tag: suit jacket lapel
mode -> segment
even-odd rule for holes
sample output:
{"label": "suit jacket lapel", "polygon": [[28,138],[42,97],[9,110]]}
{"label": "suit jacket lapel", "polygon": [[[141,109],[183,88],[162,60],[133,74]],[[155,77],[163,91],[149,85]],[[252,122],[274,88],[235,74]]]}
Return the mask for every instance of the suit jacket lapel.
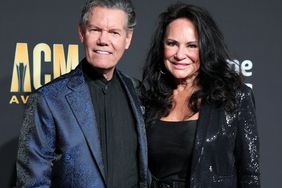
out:
{"label": "suit jacket lapel", "polygon": [[148,164],[147,157],[147,143],[145,131],[145,125],[141,109],[141,104],[140,106],[139,100],[136,94],[135,89],[131,80],[127,77],[117,70],[117,74],[119,77],[123,86],[124,86],[126,93],[129,99],[129,102],[132,108],[136,121],[137,122],[136,127],[138,138],[138,146],[139,152],[138,150],[139,156],[139,170],[140,182],[141,184],[146,182],[147,180],[147,168]]}
{"label": "suit jacket lapel", "polygon": [[207,132],[207,129],[209,125],[209,121],[211,112],[211,108],[210,105],[207,105],[203,104],[201,109],[199,119],[197,125],[196,136],[195,138],[193,151],[191,173],[192,171],[191,177],[196,171],[196,169],[201,161],[201,157],[204,151],[204,144]]}
{"label": "suit jacket lapel", "polygon": [[224,111],[222,107],[216,107],[215,105],[209,104],[203,104],[200,113],[200,117],[198,122],[194,146],[192,160],[192,164],[191,177],[195,176],[197,172],[197,169],[202,160],[205,150],[205,144],[206,140],[208,137],[210,132],[214,132],[221,124],[222,118],[222,113],[224,113]]}
{"label": "suit jacket lapel", "polygon": [[101,147],[100,142],[98,129],[96,123],[94,111],[88,86],[87,85],[84,80],[83,73],[82,75],[81,67],[77,67],[75,71],[76,71],[67,86],[73,91],[66,96],[67,100],[71,108],[86,139],[89,148],[94,157],[101,174],[105,181],[104,167],[102,157]]}

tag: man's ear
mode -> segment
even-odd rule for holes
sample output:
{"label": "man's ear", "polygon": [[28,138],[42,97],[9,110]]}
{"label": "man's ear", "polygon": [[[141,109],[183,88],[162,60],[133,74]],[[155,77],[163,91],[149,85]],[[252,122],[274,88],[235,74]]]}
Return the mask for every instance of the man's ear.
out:
{"label": "man's ear", "polygon": [[131,43],[132,38],[133,34],[133,30],[129,30],[128,32],[127,30],[126,38],[126,42],[125,49],[128,49]]}
{"label": "man's ear", "polygon": [[84,42],[85,34],[85,29],[80,25],[79,24],[78,29],[79,37],[82,44]]}

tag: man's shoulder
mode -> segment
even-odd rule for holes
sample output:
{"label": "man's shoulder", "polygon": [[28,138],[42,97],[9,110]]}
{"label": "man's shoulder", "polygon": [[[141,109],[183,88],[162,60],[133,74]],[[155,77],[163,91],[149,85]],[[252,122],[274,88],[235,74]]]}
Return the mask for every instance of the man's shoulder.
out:
{"label": "man's shoulder", "polygon": [[141,81],[134,77],[128,75],[119,70],[117,70],[118,73],[122,79],[125,79],[129,81],[133,84],[134,88],[138,88],[141,87]]}
{"label": "man's shoulder", "polygon": [[130,88],[129,84],[130,86],[131,84],[132,92],[133,90],[135,94],[139,99],[141,96],[142,82],[136,78],[133,77],[121,72],[122,71],[117,70],[117,72],[119,75],[121,79],[123,79],[128,88]]}
{"label": "man's shoulder", "polygon": [[49,95],[58,96],[64,94],[66,94],[67,91],[69,91],[69,84],[70,82],[79,81],[83,79],[83,76],[81,71],[77,68],[63,75],[62,75],[48,83],[41,87],[37,89],[34,93],[38,93],[42,94],[46,96]]}

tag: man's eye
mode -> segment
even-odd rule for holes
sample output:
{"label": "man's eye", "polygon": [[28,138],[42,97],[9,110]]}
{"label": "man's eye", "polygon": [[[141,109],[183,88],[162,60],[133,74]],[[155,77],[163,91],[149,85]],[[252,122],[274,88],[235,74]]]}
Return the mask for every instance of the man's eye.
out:
{"label": "man's eye", "polygon": [[120,33],[115,31],[110,32],[114,35],[120,35]]}
{"label": "man's eye", "polygon": [[89,31],[94,32],[99,32],[99,29],[94,28],[90,28],[92,29],[89,29]]}

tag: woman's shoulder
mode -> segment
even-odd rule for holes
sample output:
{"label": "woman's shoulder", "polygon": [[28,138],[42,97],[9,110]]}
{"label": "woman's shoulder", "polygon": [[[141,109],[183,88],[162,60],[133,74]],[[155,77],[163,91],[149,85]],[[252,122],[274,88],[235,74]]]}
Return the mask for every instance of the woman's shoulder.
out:
{"label": "woman's shoulder", "polygon": [[237,92],[236,95],[236,100],[239,105],[240,106],[250,104],[252,104],[252,106],[255,106],[255,101],[253,92],[252,88],[251,88],[248,86],[244,84],[243,84]]}
{"label": "woman's shoulder", "polygon": [[252,96],[253,95],[253,91],[252,88],[251,88],[248,86],[244,84],[242,84],[242,85],[237,91],[236,96],[241,98],[242,97]]}

